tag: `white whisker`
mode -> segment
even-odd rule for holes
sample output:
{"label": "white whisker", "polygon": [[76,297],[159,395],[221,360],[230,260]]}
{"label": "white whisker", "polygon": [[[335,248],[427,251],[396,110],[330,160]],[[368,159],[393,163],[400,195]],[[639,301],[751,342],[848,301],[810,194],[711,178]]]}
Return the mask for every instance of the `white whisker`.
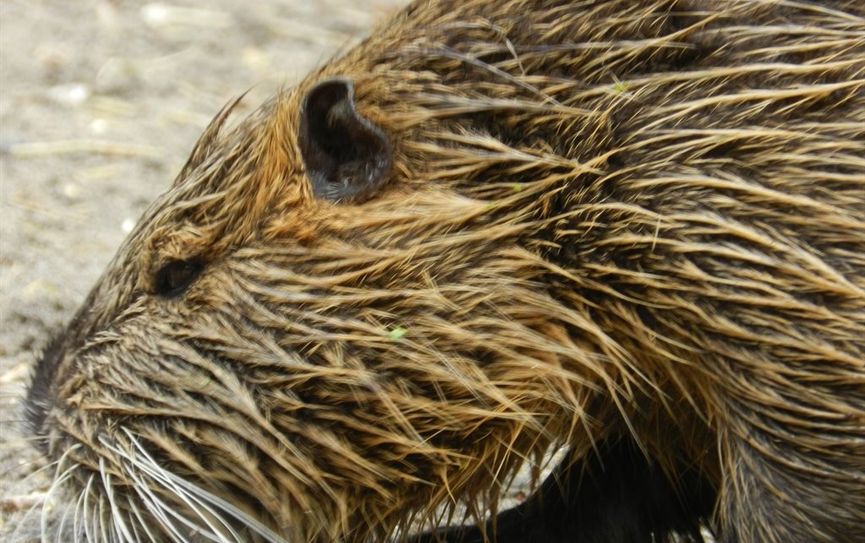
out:
{"label": "white whisker", "polygon": [[99,471],[101,475],[104,489],[110,505],[113,528],[113,531],[122,535],[124,541],[131,543],[134,541],[128,528],[123,518],[124,516],[120,511],[116,504],[113,485],[111,481],[111,476],[106,471],[104,458],[100,458],[99,463]]}
{"label": "white whisker", "polygon": [[[208,504],[212,505],[236,519],[271,543],[285,543],[285,539],[234,505],[212,494],[183,478],[162,468],[150,455],[132,434],[127,429],[126,434],[140,454],[144,457],[145,462],[114,448],[114,452],[123,456],[143,471],[167,487],[171,488],[179,495],[184,497],[187,503],[197,497],[196,503],[217,518],[224,527],[230,530],[236,541],[245,541],[242,537],[235,532],[230,525],[219,516]],[[213,528],[208,519],[201,518]],[[201,516],[196,508],[195,512]],[[221,543],[224,539],[218,539]]]}
{"label": "white whisker", "polygon": [[[130,463],[134,467],[143,472],[186,503],[193,512],[197,515],[211,528],[212,532],[205,531],[197,524],[168,508],[167,512],[191,528],[196,532],[214,541],[222,542],[226,539],[219,535],[219,531],[198,509],[195,504],[191,503],[185,493],[174,487],[166,477],[160,475],[166,471],[148,458],[152,464],[143,464],[134,456],[109,443],[105,443],[104,445]],[[234,541],[243,541],[231,527],[224,523],[214,511],[208,510],[211,514],[222,522],[224,526],[230,530],[235,537]],[[137,480],[141,480],[132,469],[125,468],[129,476]],[[159,507],[163,508],[162,501],[155,496],[151,497],[159,502]]]}
{"label": "white whisker", "polygon": [[153,533],[149,530],[148,525],[142,516],[137,503],[133,496],[127,496],[127,505],[129,509],[138,521],[138,523],[133,523],[133,526],[136,530],[136,536],[138,536],[137,532],[138,526],[142,529],[148,537],[148,541],[155,541],[157,540]]}
{"label": "white whisker", "polygon": [[180,533],[172,521],[166,514],[166,507],[162,500],[153,494],[147,485],[147,482],[138,477],[133,477],[135,483],[134,488],[142,502],[147,508],[149,512],[159,524],[163,530],[168,532],[178,540],[186,540]]}
{"label": "white whisker", "polygon": [[93,522],[92,520],[95,513],[91,514],[91,505],[93,505],[90,498],[90,494],[92,489],[93,475],[91,474],[88,480],[83,493],[82,510],[82,524],[85,540],[88,543],[95,543]]}
{"label": "white whisker", "polygon": [[87,520],[82,518],[85,514],[84,509],[84,501],[86,498],[86,493],[84,489],[78,493],[79,494],[75,504],[73,522],[74,543],[80,543],[83,529],[83,523]]}
{"label": "white whisker", "polygon": [[66,524],[70,511],[74,509],[73,505],[67,503],[64,507],[64,511],[61,517],[57,530],[55,531],[54,538],[56,543],[61,543],[61,537],[64,537],[66,528]]}
{"label": "white whisker", "polygon": [[55,465],[55,472],[54,479],[46,494],[45,501],[43,502],[40,514],[40,535],[43,540],[48,540],[48,520],[49,504],[64,483],[69,479],[72,471],[79,467],[77,462],[61,473],[59,471],[68,458],[72,448],[70,448],[60,457]]}
{"label": "white whisker", "polygon": [[109,512],[105,511],[108,506],[104,497],[100,495],[98,502],[99,507],[98,510],[98,516],[97,520],[101,534],[100,542],[111,541],[115,541],[113,529],[113,525],[106,522]]}

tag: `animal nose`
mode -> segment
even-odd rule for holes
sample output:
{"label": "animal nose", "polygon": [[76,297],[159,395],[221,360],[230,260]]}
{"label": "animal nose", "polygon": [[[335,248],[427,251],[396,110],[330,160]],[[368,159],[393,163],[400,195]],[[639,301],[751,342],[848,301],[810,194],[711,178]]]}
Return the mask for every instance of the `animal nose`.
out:
{"label": "animal nose", "polygon": [[[25,401],[25,410],[26,422],[34,435],[44,437],[47,433],[45,426],[47,415],[54,403],[52,390],[55,385],[55,379],[58,367],[66,352],[66,332],[53,337],[41,354],[31,377],[31,381]],[[47,447],[47,442],[43,439],[36,440],[40,447]]]}

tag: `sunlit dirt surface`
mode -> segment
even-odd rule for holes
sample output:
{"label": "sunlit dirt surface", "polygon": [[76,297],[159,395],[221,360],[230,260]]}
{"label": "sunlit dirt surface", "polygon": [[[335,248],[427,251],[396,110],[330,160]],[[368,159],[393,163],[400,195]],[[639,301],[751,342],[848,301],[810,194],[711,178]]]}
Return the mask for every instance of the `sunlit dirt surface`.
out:
{"label": "sunlit dirt surface", "polygon": [[75,310],[147,203],[168,187],[205,125],[227,100],[249,89],[248,110],[281,85],[290,85],[340,50],[362,38],[375,23],[404,2],[400,0],[295,0],[251,2],[244,0],[173,1],[169,3],[97,0],[1,0],[0,5],[0,255],[0,493],[0,542],[19,543],[39,540],[41,502],[51,479],[23,430],[20,403],[36,352]]}

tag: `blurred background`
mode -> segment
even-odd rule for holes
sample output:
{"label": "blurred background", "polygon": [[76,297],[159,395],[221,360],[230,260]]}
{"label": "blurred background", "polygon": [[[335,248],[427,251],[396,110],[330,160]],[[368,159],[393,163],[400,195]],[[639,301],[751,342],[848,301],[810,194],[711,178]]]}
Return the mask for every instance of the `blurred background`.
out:
{"label": "blurred background", "polygon": [[0,541],[20,543],[39,540],[39,506],[51,478],[20,427],[23,419],[20,404],[36,353],[72,315],[146,205],[172,181],[208,120],[230,99],[251,88],[243,107],[248,111],[282,85],[291,85],[319,64],[363,37],[377,21],[396,9],[405,0],[209,0],[160,3],[112,0],[0,0]]}

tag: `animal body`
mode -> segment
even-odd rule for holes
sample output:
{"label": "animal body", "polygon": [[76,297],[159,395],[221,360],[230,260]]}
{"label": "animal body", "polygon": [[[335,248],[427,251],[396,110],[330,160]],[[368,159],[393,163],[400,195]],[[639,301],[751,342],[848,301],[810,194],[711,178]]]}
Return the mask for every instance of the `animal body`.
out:
{"label": "animal body", "polygon": [[[395,15],[360,44],[233,124],[230,103],[207,128],[172,187],[149,208],[70,324],[40,358],[27,399],[30,424],[46,454],[57,463],[56,497],[65,497],[81,534],[89,541],[388,541],[400,538],[433,541],[700,541],[707,530],[720,542],[862,542],[865,523],[865,3],[795,0],[423,0]],[[502,489],[519,467],[566,446],[565,460],[526,504],[493,518]],[[409,534],[463,514],[476,525]]]}

